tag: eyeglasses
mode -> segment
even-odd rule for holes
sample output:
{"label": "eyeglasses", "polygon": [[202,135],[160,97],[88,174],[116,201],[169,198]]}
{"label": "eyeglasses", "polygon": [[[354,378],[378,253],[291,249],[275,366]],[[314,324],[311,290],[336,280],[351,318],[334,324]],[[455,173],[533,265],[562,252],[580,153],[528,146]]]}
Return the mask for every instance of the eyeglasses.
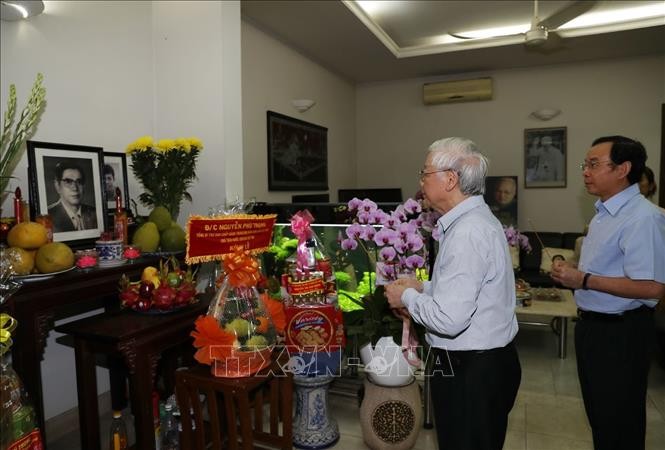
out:
{"label": "eyeglasses", "polygon": [[580,169],[583,171],[588,168],[590,170],[596,170],[601,164],[605,164],[613,166],[616,164],[609,160],[599,161],[594,160],[592,161],[585,161],[580,164]]}
{"label": "eyeglasses", "polygon": [[84,181],[81,179],[64,178],[60,180],[68,187],[74,187],[74,185],[78,186],[79,187],[83,185],[84,185]]}
{"label": "eyeglasses", "polygon": [[424,169],[419,171],[419,175],[421,180],[423,180],[427,175],[431,175],[431,174],[449,171],[455,171],[452,169],[448,168],[446,169],[442,169],[429,171],[425,171]]}

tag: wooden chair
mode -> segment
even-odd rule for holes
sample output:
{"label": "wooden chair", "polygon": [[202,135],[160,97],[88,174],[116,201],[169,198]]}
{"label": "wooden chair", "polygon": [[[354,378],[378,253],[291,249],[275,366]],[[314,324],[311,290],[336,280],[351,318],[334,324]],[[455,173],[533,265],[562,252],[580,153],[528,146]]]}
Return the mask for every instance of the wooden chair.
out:
{"label": "wooden chair", "polygon": [[[277,363],[273,363],[269,368],[247,378],[225,378],[215,377],[208,366],[200,366],[176,372],[176,394],[181,416],[182,429],[181,440],[181,448],[189,450],[201,450],[210,448],[217,450],[224,448],[249,450],[259,448],[292,449],[292,419],[293,385],[292,375],[283,372]],[[269,405],[269,430],[264,432],[264,405]],[[201,394],[205,395],[207,408],[201,400]],[[255,443],[266,444],[270,447],[259,446]],[[280,416],[282,420],[281,431],[279,426]]]}

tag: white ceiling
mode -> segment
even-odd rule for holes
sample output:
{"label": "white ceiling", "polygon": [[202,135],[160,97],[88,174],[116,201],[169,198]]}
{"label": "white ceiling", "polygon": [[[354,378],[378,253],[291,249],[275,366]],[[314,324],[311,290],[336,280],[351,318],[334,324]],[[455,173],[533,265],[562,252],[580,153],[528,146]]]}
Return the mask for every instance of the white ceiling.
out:
{"label": "white ceiling", "polygon": [[[242,14],[244,19],[333,71],[355,82],[365,82],[523,67],[606,58],[615,58],[659,53],[665,55],[665,1],[607,1],[585,2],[590,8],[580,19],[621,8],[649,7],[662,9],[662,15],[610,25],[560,29],[541,47],[534,48],[524,45],[524,35],[472,40],[457,40],[445,33],[463,33],[478,29],[523,25],[519,31],[528,30],[535,4],[531,1],[394,1],[375,3],[364,9],[354,1],[252,1],[241,1]],[[542,20],[575,2],[565,1],[540,1],[538,17]]]}

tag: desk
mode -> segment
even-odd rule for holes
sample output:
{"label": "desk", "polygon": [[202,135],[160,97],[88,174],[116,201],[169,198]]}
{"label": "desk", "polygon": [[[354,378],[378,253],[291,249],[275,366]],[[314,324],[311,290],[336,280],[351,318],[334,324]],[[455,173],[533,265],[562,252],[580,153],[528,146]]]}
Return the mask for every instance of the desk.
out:
{"label": "desk", "polygon": [[41,380],[41,363],[43,359],[47,336],[53,327],[53,321],[96,309],[101,307],[118,308],[118,281],[123,273],[137,280],[145,266],[158,264],[159,258],[144,257],[135,261],[114,268],[94,269],[88,272],[82,272],[76,269],[43,281],[25,282],[18,292],[1,308],[17,320],[19,325],[15,331],[12,352],[13,367],[21,378],[33,401],[40,428],[45,435],[43,395]]}
{"label": "desk", "polygon": [[85,450],[100,450],[100,439],[95,362],[95,354],[118,355],[124,360],[129,373],[130,397],[135,417],[136,448],[143,450],[155,449],[153,416],[151,396],[156,367],[162,352],[168,349],[191,340],[190,334],[194,327],[194,319],[207,311],[209,299],[187,307],[180,311],[168,314],[144,315],[131,311],[108,312],[58,326],[56,331],[74,336],[81,445]]}
{"label": "desk", "polygon": [[526,307],[520,306],[515,309],[516,314],[518,315],[518,322],[523,323],[543,325],[539,323],[520,321],[519,316],[545,316],[552,317],[560,323],[558,333],[559,337],[558,346],[558,356],[562,359],[566,359],[567,347],[567,327],[568,319],[577,317],[577,309],[573,294],[573,292],[567,289],[558,289],[558,291],[561,301],[547,301],[532,299],[531,306]]}

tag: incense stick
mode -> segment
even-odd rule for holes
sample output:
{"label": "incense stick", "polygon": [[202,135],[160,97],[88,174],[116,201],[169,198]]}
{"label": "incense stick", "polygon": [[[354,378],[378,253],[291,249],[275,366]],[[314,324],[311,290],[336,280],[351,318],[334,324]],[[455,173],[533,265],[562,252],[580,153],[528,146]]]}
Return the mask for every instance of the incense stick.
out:
{"label": "incense stick", "polygon": [[552,256],[546,248],[537,231],[536,231],[531,219],[527,218],[527,220],[532,230],[535,235],[541,246],[542,251],[546,253],[550,260],[553,260]]}

